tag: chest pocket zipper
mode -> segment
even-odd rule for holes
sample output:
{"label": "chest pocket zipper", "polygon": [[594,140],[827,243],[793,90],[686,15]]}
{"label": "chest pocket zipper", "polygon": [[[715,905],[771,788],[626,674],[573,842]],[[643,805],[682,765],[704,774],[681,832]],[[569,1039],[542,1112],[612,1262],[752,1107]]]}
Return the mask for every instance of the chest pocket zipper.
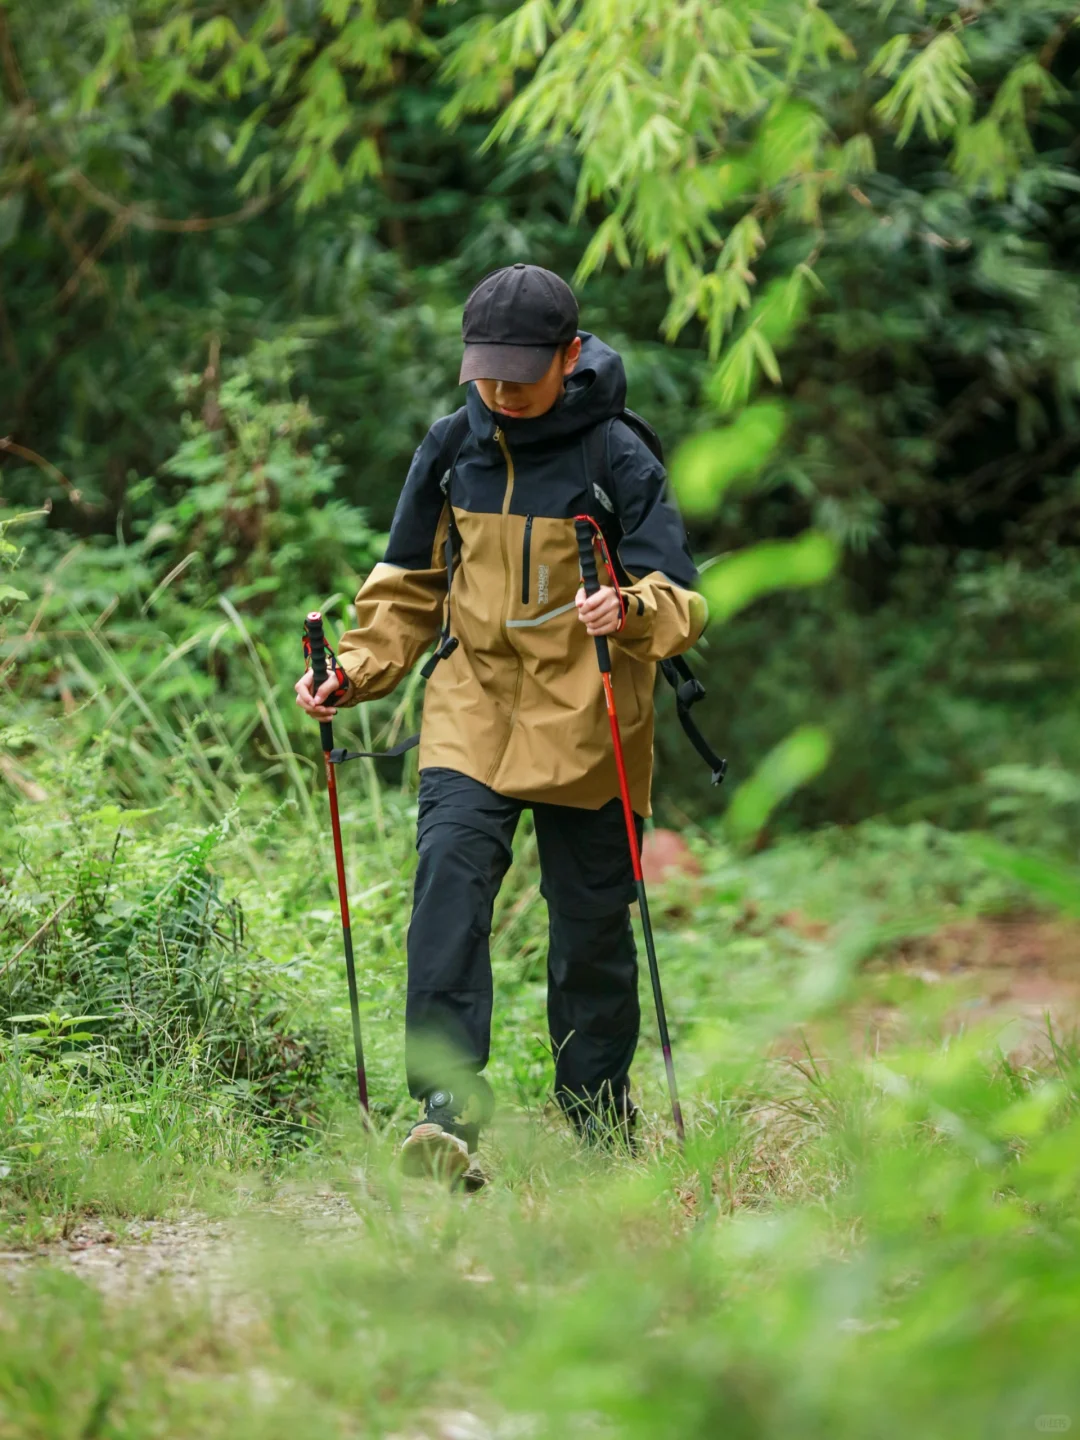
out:
{"label": "chest pocket zipper", "polygon": [[523,605],[527,605],[529,601],[531,555],[531,541],[533,521],[533,517],[530,513],[525,519],[522,555],[522,578],[521,599]]}

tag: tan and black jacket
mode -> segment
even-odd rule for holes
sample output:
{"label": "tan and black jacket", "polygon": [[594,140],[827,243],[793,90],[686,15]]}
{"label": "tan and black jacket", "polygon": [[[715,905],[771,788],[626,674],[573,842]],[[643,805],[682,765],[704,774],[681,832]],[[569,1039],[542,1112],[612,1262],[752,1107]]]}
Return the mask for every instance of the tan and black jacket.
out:
{"label": "tan and black jacket", "polygon": [[416,451],[396,512],[384,561],[374,568],[356,598],[357,624],[340,639],[339,660],[351,683],[344,705],[390,693],[439,635],[448,599],[444,552],[450,503],[460,551],[451,589],[452,635],[460,642],[426,683],[419,765],[455,769],[510,797],[595,809],[619,794],[595,647],[576,614],[579,564],[573,517],[585,511],[607,519],[617,543],[616,561],[627,602],[626,624],[611,639],[614,688],[635,811],[650,814],[655,662],[689,649],[705,626],[705,601],[691,588],[696,577],[681,520],[665,492],[665,472],[640,438],[621,420],[607,426],[607,473],[592,474],[587,436],[625,408],[625,374],[618,354],[582,331],[583,353],[561,401],[547,415],[519,421],[489,412],[472,384],[467,395],[468,428],[450,475],[445,440],[454,418],[439,420]]}

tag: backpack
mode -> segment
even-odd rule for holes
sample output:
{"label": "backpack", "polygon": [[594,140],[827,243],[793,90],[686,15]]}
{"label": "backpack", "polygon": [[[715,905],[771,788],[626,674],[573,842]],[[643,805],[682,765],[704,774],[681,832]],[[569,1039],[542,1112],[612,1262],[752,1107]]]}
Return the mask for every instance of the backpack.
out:
{"label": "backpack", "polygon": [[[632,410],[624,409],[621,414],[593,427],[585,436],[586,471],[590,490],[590,512],[605,535],[611,555],[615,556],[622,532],[613,501],[602,481],[612,488],[609,449],[611,426],[621,420],[639,437],[660,464],[664,464],[663,447],[657,432],[645,419]],[[437,647],[421,669],[421,676],[429,680],[440,660],[447,658],[459,645],[451,633],[451,597],[455,555],[455,530],[450,493],[453,471],[470,429],[464,408],[452,417],[440,449],[439,464],[444,467],[440,485],[448,503],[448,526],[444,549],[447,580],[446,620]],[[659,661],[660,670],[675,693],[677,715],[684,734],[710,769],[712,785],[721,784],[728,764],[712,750],[691,717],[691,707],[705,698],[706,691],[681,655]],[[593,500],[601,507],[595,511]]]}

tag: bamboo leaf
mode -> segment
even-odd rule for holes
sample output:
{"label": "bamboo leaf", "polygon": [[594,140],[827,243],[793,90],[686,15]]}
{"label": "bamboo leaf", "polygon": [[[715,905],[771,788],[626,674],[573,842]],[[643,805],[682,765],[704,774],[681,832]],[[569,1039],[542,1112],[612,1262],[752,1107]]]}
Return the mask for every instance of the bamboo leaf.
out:
{"label": "bamboo leaf", "polygon": [[888,123],[899,122],[898,144],[904,145],[919,122],[930,138],[936,140],[965,122],[971,113],[971,82],[967,67],[967,55],[959,38],[951,32],[943,32],[935,37],[922,51],[916,53],[899,75],[892,88],[874,109]]}
{"label": "bamboo leaf", "polygon": [[779,589],[802,588],[819,584],[833,573],[839,558],[839,550],[834,540],[819,531],[808,531],[796,540],[762,542],[721,559],[706,572],[701,581],[714,620],[726,620],[762,596]]}
{"label": "bamboo leaf", "polygon": [[758,475],[782,439],[786,423],[785,407],[776,400],[748,406],[730,425],[704,432],[686,441],[675,454],[671,467],[671,480],[684,515],[703,518],[714,514],[724,495],[735,485]]}
{"label": "bamboo leaf", "polygon": [[779,384],[781,376],[778,362],[775,353],[759,325],[753,325],[748,332],[751,339],[756,357],[763,371],[774,384]]}
{"label": "bamboo leaf", "polygon": [[246,152],[256,130],[264,118],[268,110],[269,106],[265,104],[256,108],[240,127],[235,140],[228,154],[227,160],[230,165],[238,164]]}
{"label": "bamboo leaf", "polygon": [[827,732],[819,727],[803,726],[777,745],[766,755],[753,774],[736,792],[725,816],[725,827],[736,844],[745,845],[753,841],[771,816],[794,792],[814,779],[824,770],[831,756],[832,744]]}

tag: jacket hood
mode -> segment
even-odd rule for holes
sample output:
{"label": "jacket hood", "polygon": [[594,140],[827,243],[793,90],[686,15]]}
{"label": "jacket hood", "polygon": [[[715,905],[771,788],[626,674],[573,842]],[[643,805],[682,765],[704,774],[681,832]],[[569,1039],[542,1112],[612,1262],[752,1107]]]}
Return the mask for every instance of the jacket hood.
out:
{"label": "jacket hood", "polygon": [[564,394],[551,410],[540,416],[522,419],[496,415],[485,406],[474,382],[468,385],[466,405],[471,430],[478,440],[491,441],[497,428],[501,428],[510,447],[542,445],[569,438],[623,412],[626,398],[626,379],[623,363],[618,353],[588,332],[578,331],[582,352],[575,370],[567,380]]}

